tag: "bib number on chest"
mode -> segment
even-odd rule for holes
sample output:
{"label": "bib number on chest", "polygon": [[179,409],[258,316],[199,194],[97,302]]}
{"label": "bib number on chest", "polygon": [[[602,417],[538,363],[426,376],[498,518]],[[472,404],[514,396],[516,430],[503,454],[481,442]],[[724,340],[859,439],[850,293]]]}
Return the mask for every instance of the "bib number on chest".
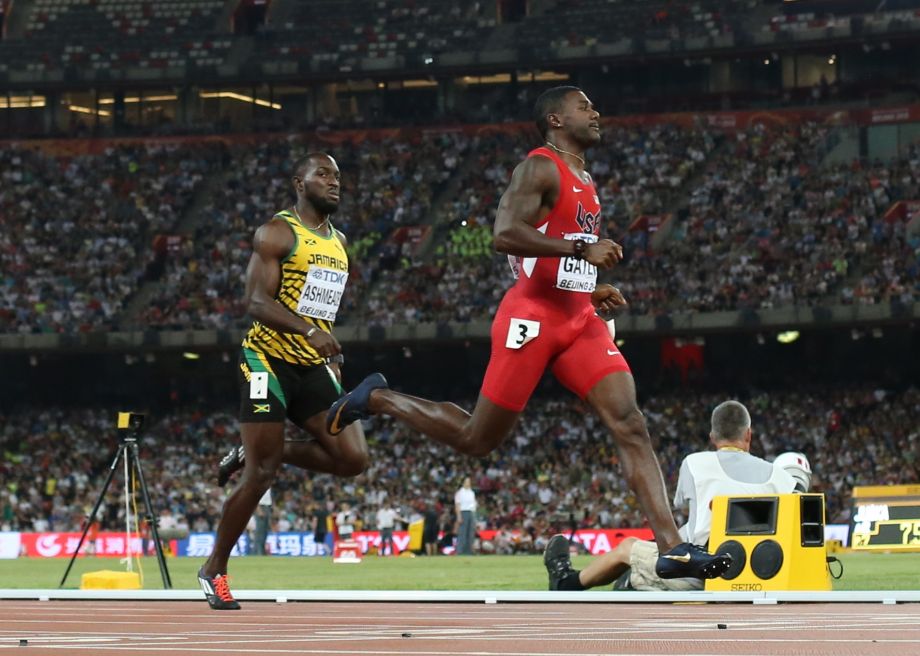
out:
{"label": "bib number on chest", "polygon": [[509,329],[506,340],[506,348],[513,349],[519,349],[537,337],[540,331],[540,323],[536,321],[515,318],[511,318],[509,325]]}
{"label": "bib number on chest", "polygon": [[315,319],[319,319],[330,322],[334,322],[346,285],[348,273],[323,267],[311,266],[307,273],[297,309],[298,314]]}
{"label": "bib number on chest", "polygon": [[[592,293],[596,287],[597,275],[597,268],[584,260],[578,260],[573,257],[560,258],[557,274],[556,288],[566,291]],[[566,233],[562,237],[567,240],[573,240],[580,239],[588,243],[596,243],[598,239],[597,235],[578,233]]]}

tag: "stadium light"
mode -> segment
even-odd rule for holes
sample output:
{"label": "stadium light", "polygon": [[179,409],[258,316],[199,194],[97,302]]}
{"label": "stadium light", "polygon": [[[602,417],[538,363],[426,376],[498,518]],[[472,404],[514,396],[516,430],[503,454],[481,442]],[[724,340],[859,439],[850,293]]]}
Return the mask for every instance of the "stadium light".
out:
{"label": "stadium light", "polygon": [[106,110],[94,110],[88,107],[81,106],[77,105],[69,105],[68,108],[71,111],[80,113],[91,114],[97,114],[100,116],[111,116],[111,112]]}
{"label": "stadium light", "polygon": [[183,352],[183,358],[189,360],[199,360],[201,356],[197,353],[193,352]]}
{"label": "stadium light", "polygon": [[429,88],[437,86],[437,82],[433,80],[429,79],[406,79],[408,80],[403,80],[402,84],[403,88]]}
{"label": "stadium light", "polygon": [[[126,97],[122,100],[126,104],[132,104],[142,102],[152,102],[173,100],[177,100],[179,96],[173,95],[158,95],[160,96]],[[99,100],[99,104],[115,104],[115,98],[105,98]]]}
{"label": "stadium light", "polygon": [[226,91],[224,92],[200,92],[199,96],[202,98],[226,98],[254,104],[279,110],[283,107],[278,103],[271,103],[268,101],[255,98],[251,96]]}
{"label": "stadium light", "polygon": [[4,97],[0,97],[0,109],[33,108],[38,108],[45,107],[46,101],[45,96],[11,96],[8,98]]}
{"label": "stadium light", "polygon": [[794,342],[798,339],[800,335],[799,331],[792,330],[782,332],[777,335],[777,341],[782,344],[789,344]]}
{"label": "stadium light", "polygon": [[566,73],[560,73],[552,71],[541,71],[533,74],[533,81],[537,82],[550,81],[560,81],[569,80],[571,76]]}

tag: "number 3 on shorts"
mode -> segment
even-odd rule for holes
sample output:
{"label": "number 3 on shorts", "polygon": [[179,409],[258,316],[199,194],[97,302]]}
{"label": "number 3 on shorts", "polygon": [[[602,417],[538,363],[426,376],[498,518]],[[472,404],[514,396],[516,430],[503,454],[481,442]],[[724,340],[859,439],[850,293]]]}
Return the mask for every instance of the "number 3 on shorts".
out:
{"label": "number 3 on shorts", "polygon": [[515,318],[511,318],[505,346],[510,349],[519,349],[539,335],[540,327],[540,323],[536,321]]}

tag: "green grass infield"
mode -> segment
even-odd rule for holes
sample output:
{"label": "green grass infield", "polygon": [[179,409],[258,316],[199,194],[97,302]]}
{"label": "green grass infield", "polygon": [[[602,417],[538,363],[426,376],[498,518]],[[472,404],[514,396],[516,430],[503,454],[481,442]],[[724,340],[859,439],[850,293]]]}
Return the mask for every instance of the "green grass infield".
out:
{"label": "green grass infield", "polygon": [[[330,557],[261,557],[249,556],[230,560],[230,572],[233,589],[263,589],[294,590],[307,589],[368,590],[547,590],[546,573],[540,556],[506,556],[366,557],[359,564],[335,564]],[[844,576],[834,582],[834,590],[920,590],[920,553],[846,553],[838,555],[844,566]],[[57,588],[67,565],[67,559],[43,559],[21,558],[13,560],[0,560],[0,588]],[[204,559],[182,557],[166,558],[174,588],[197,588],[196,573]],[[78,558],[70,573],[65,588],[79,588],[81,573],[99,570],[125,570],[117,558]],[[162,583],[155,558],[149,557],[141,560],[145,589],[161,589]],[[591,560],[588,555],[573,558],[575,568],[582,568]]]}

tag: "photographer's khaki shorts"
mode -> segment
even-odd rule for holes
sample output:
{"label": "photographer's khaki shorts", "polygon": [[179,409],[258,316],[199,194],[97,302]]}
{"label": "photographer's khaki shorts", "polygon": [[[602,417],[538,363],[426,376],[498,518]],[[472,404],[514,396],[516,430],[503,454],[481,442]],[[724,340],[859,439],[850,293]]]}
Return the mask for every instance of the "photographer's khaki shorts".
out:
{"label": "photographer's khaki shorts", "polygon": [[644,591],[687,591],[703,589],[703,580],[691,578],[662,579],[654,572],[659,553],[656,543],[647,541],[638,540],[633,545],[630,555],[630,585],[637,590]]}

